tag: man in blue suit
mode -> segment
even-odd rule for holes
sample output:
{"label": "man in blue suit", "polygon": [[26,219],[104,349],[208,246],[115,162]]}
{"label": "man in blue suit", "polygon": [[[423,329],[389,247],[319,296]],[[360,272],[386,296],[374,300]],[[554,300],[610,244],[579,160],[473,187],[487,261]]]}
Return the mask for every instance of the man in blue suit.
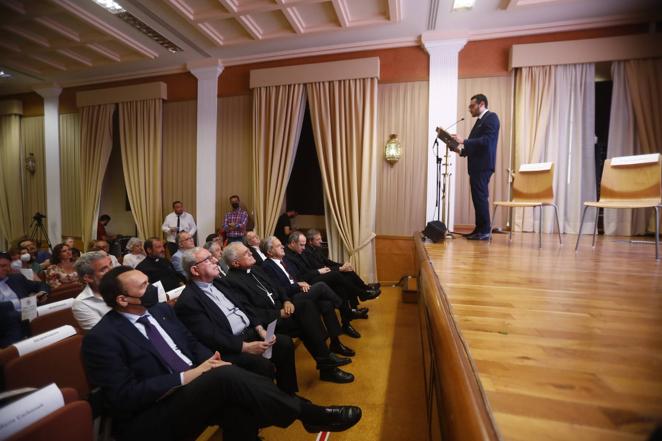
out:
{"label": "man in blue suit", "polygon": [[0,347],[6,347],[29,336],[29,322],[21,320],[21,299],[36,293],[45,293],[48,287],[43,283],[29,280],[21,274],[13,274],[10,267],[11,259],[9,254],[2,252],[0,255]]}
{"label": "man in blue suit", "polygon": [[297,418],[309,432],[345,430],[357,423],[361,416],[361,409],[351,406],[320,407],[296,396],[283,393],[269,379],[231,365],[197,341],[177,318],[169,304],[157,304],[158,294],[143,273],[121,265],[105,274],[99,288],[104,301],[113,308],[85,336],[82,347],[83,360],[91,383],[100,387],[113,421],[114,437],[119,440],[169,440],[192,439],[208,425],[222,425],[225,441],[256,440],[258,428],[273,425],[286,427]]}
{"label": "man in blue suit", "polygon": [[496,153],[500,123],[497,114],[488,110],[488,101],[486,96],[478,93],[471,98],[469,109],[472,116],[478,118],[467,139],[457,135],[452,135],[459,145],[454,151],[464,157],[468,157],[468,167],[473,205],[475,210],[476,226],[473,232],[465,237],[470,240],[488,240],[491,227],[489,212],[489,183],[491,176],[494,172],[496,163]]}

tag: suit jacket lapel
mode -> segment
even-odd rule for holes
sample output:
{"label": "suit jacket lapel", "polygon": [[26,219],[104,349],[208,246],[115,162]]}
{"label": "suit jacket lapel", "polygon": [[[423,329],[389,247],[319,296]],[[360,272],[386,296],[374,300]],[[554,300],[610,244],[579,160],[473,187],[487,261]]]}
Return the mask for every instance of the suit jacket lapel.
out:
{"label": "suit jacket lapel", "polygon": [[113,319],[117,322],[120,333],[125,336],[139,346],[153,354],[155,358],[159,360],[166,370],[170,368],[165,364],[156,350],[149,340],[127,319],[119,313],[113,310],[108,312],[108,314],[112,314]]}
{"label": "suit jacket lapel", "polygon": [[227,318],[215,303],[209,298],[207,294],[202,291],[194,282],[190,282],[189,287],[190,285],[196,296],[198,302],[200,302],[202,307],[207,313],[211,315],[212,321],[219,322],[229,329],[231,329],[231,326]]}

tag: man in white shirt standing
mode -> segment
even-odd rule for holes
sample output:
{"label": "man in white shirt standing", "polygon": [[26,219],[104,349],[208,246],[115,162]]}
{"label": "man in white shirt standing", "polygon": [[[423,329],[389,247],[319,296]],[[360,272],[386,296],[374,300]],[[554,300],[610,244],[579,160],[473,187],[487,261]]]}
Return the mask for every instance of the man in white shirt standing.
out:
{"label": "man in white shirt standing", "polygon": [[81,280],[86,283],[86,287],[75,299],[72,306],[72,312],[80,327],[84,330],[88,330],[95,326],[108,311],[112,309],[104,301],[99,291],[99,286],[101,279],[112,267],[111,260],[104,251],[93,251],[82,254],[75,264],[75,268]]}
{"label": "man in white shirt standing", "polygon": [[195,220],[191,214],[184,211],[184,204],[180,201],[174,201],[172,205],[173,212],[168,214],[165,218],[161,227],[166,238],[166,245],[171,256],[177,252],[177,243],[176,239],[177,235],[180,231],[185,231],[193,237],[198,230],[198,228],[195,224]]}

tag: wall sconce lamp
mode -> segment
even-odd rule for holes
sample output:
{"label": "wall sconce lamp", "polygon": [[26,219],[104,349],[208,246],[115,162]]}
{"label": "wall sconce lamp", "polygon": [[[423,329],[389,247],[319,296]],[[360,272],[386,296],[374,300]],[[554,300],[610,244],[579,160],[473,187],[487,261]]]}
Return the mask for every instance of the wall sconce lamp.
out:
{"label": "wall sconce lamp", "polygon": [[396,134],[391,134],[388,140],[385,145],[384,156],[386,160],[392,167],[401,157],[401,145],[398,139]]}
{"label": "wall sconce lamp", "polygon": [[33,175],[36,171],[36,160],[33,153],[29,153],[28,157],[26,158],[25,159],[25,167],[29,173]]}

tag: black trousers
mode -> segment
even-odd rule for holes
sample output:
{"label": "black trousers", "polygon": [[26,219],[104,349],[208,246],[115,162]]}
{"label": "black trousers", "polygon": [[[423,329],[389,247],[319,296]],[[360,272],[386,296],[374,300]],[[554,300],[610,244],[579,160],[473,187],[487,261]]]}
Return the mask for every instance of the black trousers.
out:
{"label": "black trousers", "polygon": [[470,183],[472,199],[475,211],[476,225],[475,231],[480,234],[487,234],[491,232],[491,227],[489,209],[489,183],[492,173],[491,171],[483,171],[470,174]]}
{"label": "black trousers", "polygon": [[209,425],[220,425],[223,430],[223,439],[229,441],[256,440],[258,428],[270,426],[288,427],[301,413],[301,401],[282,392],[268,379],[235,366],[223,366],[206,372],[187,385],[174,390],[168,395],[120,426],[120,431],[116,434],[118,441],[133,440],[139,441],[150,440],[172,440],[193,439]]}
{"label": "black trousers", "polygon": [[318,310],[321,315],[329,337],[335,337],[342,334],[342,330],[336,314],[335,309],[343,307],[343,299],[339,296],[324,282],[318,282],[311,285],[310,290],[306,293],[295,294],[294,298],[301,298],[313,301],[316,305]]}
{"label": "black trousers", "polygon": [[[271,359],[267,359],[259,355],[246,353],[232,354],[227,354],[221,353],[221,357],[225,360],[250,371],[260,375],[271,379],[275,378],[278,386],[281,390],[289,394],[292,394],[298,391],[298,386],[293,342],[289,336],[284,334],[276,334],[276,341],[273,346]],[[245,342],[257,341],[262,339],[253,328],[248,328],[242,336]]]}
{"label": "black trousers", "polygon": [[339,308],[343,322],[348,323],[351,319],[351,305],[358,303],[358,296],[363,293],[364,290],[350,282],[340,271],[331,271],[323,274],[319,274],[312,278],[311,283],[325,282],[333,291],[336,294],[343,300],[343,304]]}
{"label": "black trousers", "polygon": [[320,312],[315,302],[301,295],[297,295],[292,300],[295,307],[295,311],[293,315],[288,318],[282,318],[278,320],[276,331],[292,336],[300,337],[304,345],[313,358],[328,357],[330,352],[326,343],[326,331],[320,319]]}

